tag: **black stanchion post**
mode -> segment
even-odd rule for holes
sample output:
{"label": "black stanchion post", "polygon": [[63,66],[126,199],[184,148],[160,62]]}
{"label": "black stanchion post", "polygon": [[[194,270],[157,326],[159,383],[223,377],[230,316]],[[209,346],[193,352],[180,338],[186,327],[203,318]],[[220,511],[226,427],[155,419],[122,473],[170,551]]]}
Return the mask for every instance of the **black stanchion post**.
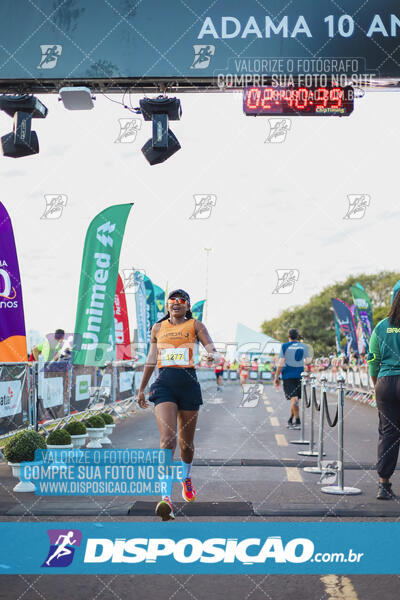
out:
{"label": "black stanchion post", "polygon": [[318,456],[318,452],[314,450],[314,423],[315,405],[316,383],[316,377],[314,374],[310,374],[310,432],[309,449],[307,450],[297,452],[299,455],[313,457]]}
{"label": "black stanchion post", "polygon": [[300,445],[308,445],[309,441],[304,439],[305,433],[305,417],[306,399],[305,401],[307,390],[307,372],[302,372],[301,377],[302,392],[301,397],[301,404],[300,408],[301,420],[301,436],[299,440],[291,440],[290,443]]}
{"label": "black stanchion post", "polygon": [[325,457],[324,448],[324,426],[325,410],[324,397],[327,391],[327,375],[322,375],[320,379],[321,385],[320,413],[319,426],[318,454],[317,462],[317,466],[305,467],[302,469],[306,472],[320,474],[323,472],[332,472],[329,470],[322,469],[321,462],[324,455]]}
{"label": "black stanchion post", "polygon": [[338,390],[338,463],[337,467],[338,471],[338,484],[321,488],[322,492],[330,494],[343,495],[354,495],[361,494],[361,490],[353,487],[344,487],[344,420],[343,416],[344,398],[344,386],[345,378],[341,375],[337,376]]}

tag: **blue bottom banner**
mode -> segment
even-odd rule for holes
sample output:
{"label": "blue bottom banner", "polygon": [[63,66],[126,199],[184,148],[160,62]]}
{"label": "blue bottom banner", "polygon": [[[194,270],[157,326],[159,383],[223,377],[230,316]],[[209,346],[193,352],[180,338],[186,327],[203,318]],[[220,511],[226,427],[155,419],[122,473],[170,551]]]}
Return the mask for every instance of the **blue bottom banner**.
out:
{"label": "blue bottom banner", "polygon": [[354,522],[350,523],[284,522],[210,522],[158,523],[126,522],[35,522],[1,523],[0,574],[181,574],[264,574],[399,574],[400,522]]}

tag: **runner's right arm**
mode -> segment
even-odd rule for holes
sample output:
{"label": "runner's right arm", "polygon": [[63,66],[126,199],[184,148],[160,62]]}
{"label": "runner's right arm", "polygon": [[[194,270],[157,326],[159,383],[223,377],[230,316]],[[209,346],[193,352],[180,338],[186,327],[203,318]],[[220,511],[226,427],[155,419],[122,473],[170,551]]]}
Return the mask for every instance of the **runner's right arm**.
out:
{"label": "runner's right arm", "polygon": [[157,346],[157,335],[160,328],[160,324],[156,323],[152,328],[151,333],[151,341],[150,350],[146,362],[144,366],[143,374],[140,385],[138,393],[138,403],[141,408],[146,408],[150,405],[146,401],[144,393],[145,389],[156,366],[157,362],[158,353]]}

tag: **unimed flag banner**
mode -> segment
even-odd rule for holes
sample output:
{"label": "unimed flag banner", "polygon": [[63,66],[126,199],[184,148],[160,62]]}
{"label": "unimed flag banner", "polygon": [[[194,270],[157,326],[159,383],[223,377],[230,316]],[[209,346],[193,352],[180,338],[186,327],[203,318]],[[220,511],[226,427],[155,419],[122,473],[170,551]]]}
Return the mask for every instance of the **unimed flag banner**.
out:
{"label": "unimed flag banner", "polygon": [[148,314],[146,298],[146,292],[144,282],[144,274],[140,271],[134,271],[135,289],[136,320],[137,330],[137,346],[139,361],[144,362],[147,351],[150,347],[150,334]]}
{"label": "unimed flag banner", "polygon": [[73,356],[73,364],[99,366],[105,365],[107,352],[109,346],[110,332],[113,325],[114,313],[114,301],[117,282],[120,252],[123,237],[127,218],[133,204],[123,204],[109,207],[97,215],[90,224],[86,236],[84,247],[76,317]]}
{"label": "unimed flag banner", "polygon": [[118,273],[117,285],[114,303],[115,336],[116,344],[116,354],[117,360],[129,360],[132,358],[131,354],[129,324],[126,299],[125,292],[121,276]]}
{"label": "unimed flag banner", "polygon": [[148,317],[148,325],[149,330],[154,325],[157,320],[157,308],[155,300],[155,293],[154,286],[151,279],[144,274],[144,284],[146,292],[147,311]]}
{"label": "unimed flag banner", "polygon": [[155,301],[157,312],[157,321],[163,317],[164,317],[165,313],[165,291],[159,286],[155,284],[153,284],[154,291],[155,297]]}
{"label": "unimed flag banner", "polygon": [[341,300],[336,298],[332,298],[331,301],[341,330],[345,335],[347,339],[349,349],[355,352],[358,352],[358,344],[357,340],[356,327],[353,315],[351,310],[348,304]]}
{"label": "unimed flag banner", "polygon": [[357,283],[357,285],[350,286],[350,288],[356,309],[356,313],[360,322],[361,322],[365,339],[368,345],[371,336],[373,327],[372,316],[372,303],[367,293],[361,284]]}
{"label": "unimed flag banner", "polygon": [[10,218],[4,206],[0,201],[0,362],[15,362],[27,360],[26,336],[20,275],[13,231]]}
{"label": "unimed flag banner", "polygon": [[193,317],[194,318],[200,321],[202,321],[203,317],[204,303],[205,305],[206,300],[201,300],[193,305],[191,309]]}

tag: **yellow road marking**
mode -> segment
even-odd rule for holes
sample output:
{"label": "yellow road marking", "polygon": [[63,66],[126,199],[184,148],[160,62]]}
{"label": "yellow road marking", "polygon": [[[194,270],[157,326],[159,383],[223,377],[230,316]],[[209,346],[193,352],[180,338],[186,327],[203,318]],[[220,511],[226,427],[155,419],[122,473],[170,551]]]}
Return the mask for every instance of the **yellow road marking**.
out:
{"label": "yellow road marking", "polygon": [[277,417],[270,417],[270,421],[271,425],[275,427],[279,427],[280,425],[279,421]]}
{"label": "yellow road marking", "polygon": [[264,400],[264,404],[266,405],[270,405],[270,402],[268,400]]}
{"label": "yellow road marking", "polygon": [[285,467],[286,474],[287,478],[288,481],[293,482],[303,482],[303,479],[301,474],[298,468],[294,467]]}
{"label": "yellow road marking", "polygon": [[284,434],[275,434],[275,438],[278,446],[288,446],[288,443],[286,438]]}
{"label": "yellow road marking", "polygon": [[266,408],[267,412],[272,413],[274,412],[274,410],[271,406],[267,406]]}
{"label": "yellow road marking", "polygon": [[326,600],[358,600],[358,597],[350,579],[350,578],[343,576],[340,577],[336,575],[328,575],[321,577],[321,582],[324,584],[326,596],[327,594]]}

